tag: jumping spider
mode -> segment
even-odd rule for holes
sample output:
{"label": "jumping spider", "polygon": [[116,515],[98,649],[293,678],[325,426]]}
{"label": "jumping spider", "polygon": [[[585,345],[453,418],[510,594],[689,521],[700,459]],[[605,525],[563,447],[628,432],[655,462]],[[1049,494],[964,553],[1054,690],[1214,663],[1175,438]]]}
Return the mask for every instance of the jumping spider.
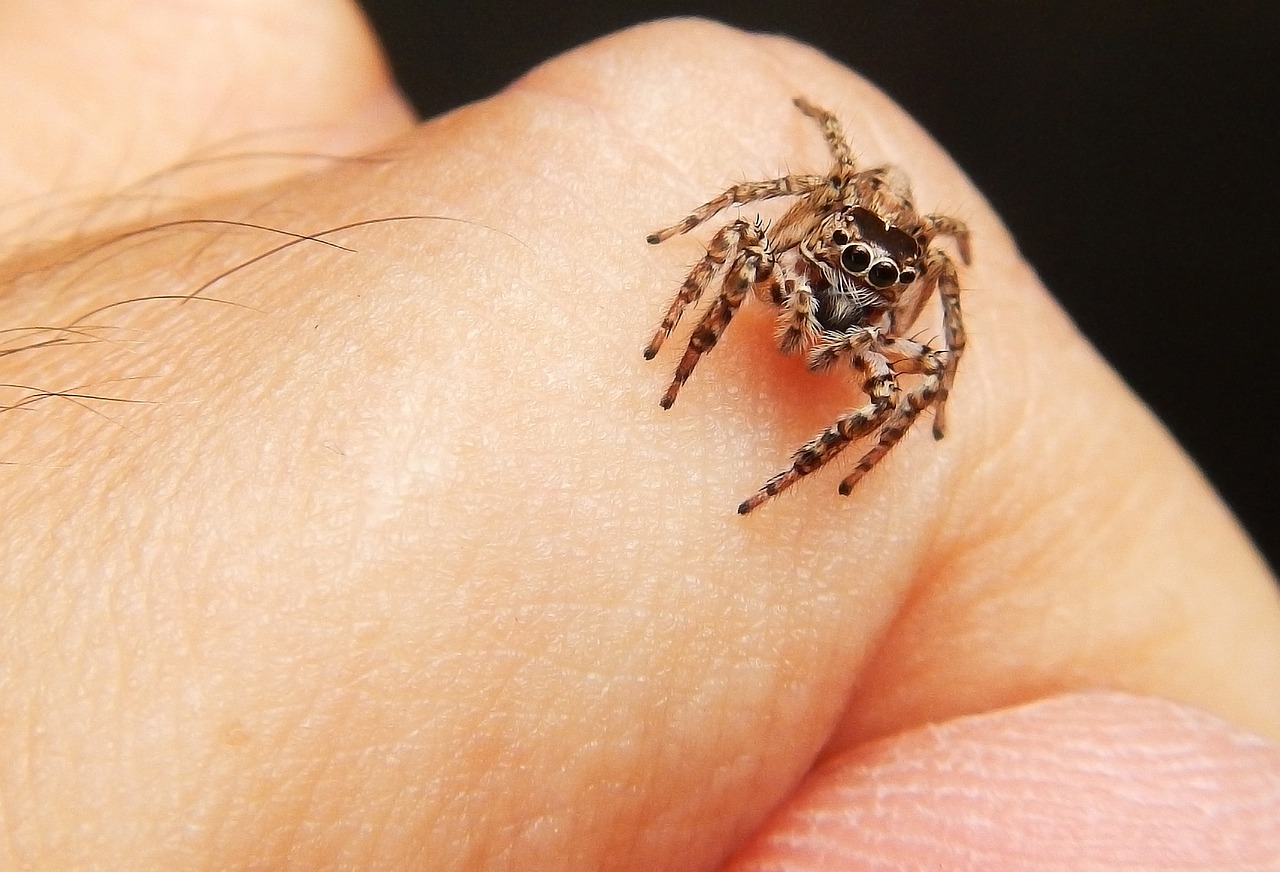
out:
{"label": "jumping spider", "polygon": [[[946,252],[934,246],[940,236],[952,238],[965,265],[970,262],[969,231],[960,221],[941,215],[920,215],[914,210],[908,185],[888,167],[858,170],[836,117],[799,97],[794,104],[819,125],[835,162],[826,175],[795,175],[735,185],[673,225],[647,236],[651,245],[688,232],[727,207],[789,195],[798,200],[771,226],[739,219],[721,228],[711,240],[705,256],[690,270],[643,355],[652,360],[688,306],[696,304],[717,274],[724,273],[722,288],[694,330],[660,406],[669,409],[703,354],[713,348],[749,292],[778,310],[776,340],[782,354],[804,354],[808,369],[824,372],[843,359],[864,376],[865,405],[848,412],[794,453],[790,467],[768,480],[760,490],[737,507],[744,515],[832,460],[854,440],[878,432],[877,441],[838,486],[843,496],[898,442],[924,409],[934,409],[934,438],[943,437],[945,404],[965,345],[956,268]],[[943,307],[943,348],[936,349],[904,335],[936,291]],[[920,377],[912,387],[901,387],[897,378],[905,373]]]}

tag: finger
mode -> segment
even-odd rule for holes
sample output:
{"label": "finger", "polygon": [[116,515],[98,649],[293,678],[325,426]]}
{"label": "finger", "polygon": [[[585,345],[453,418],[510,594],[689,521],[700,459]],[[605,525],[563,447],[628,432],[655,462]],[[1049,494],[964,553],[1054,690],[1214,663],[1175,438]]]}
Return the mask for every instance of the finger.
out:
{"label": "finger", "polygon": [[[276,0],[267,2],[115,3],[15,0],[0,7],[0,100],[12,122],[0,132],[0,202],[10,205],[0,214],[0,227],[27,230],[33,239],[58,235],[59,224],[72,223],[83,232],[85,209],[102,210],[101,196],[129,189],[134,213],[151,214],[185,198],[259,184],[316,166],[300,167],[296,152],[335,156],[361,151],[407,128],[412,116],[395,90],[374,40],[352,2]],[[111,220],[125,221],[131,213],[118,198],[108,205]],[[50,214],[55,205],[82,203],[74,215]],[[218,158],[216,170],[196,168]],[[42,220],[37,229],[26,226],[34,215]],[[148,177],[164,170],[163,184]]]}
{"label": "finger", "polygon": [[1065,696],[904,733],[848,751],[816,772],[731,865],[732,872],[828,872],[835,869],[932,869],[1036,872],[1052,870],[1236,870],[1273,868],[1280,851],[1277,811],[1280,806],[1280,750],[1215,718],[1164,702],[1114,694]]}
{"label": "finger", "polygon": [[[309,244],[256,263],[263,240],[253,234],[157,235],[57,290],[65,318],[225,275],[217,296],[234,304],[115,306],[91,322],[126,338],[3,357],[19,385],[128,384],[135,400],[103,421],[68,402],[26,408],[0,436],[9,469],[3,561],[20,585],[4,650],[18,721],[40,726],[36,759],[62,761],[9,780],[28,831],[78,834],[65,850],[122,860],[141,844],[270,866],[405,865],[427,856],[447,864],[566,868],[712,867],[799,782],[845,716],[847,742],[1054,686],[1129,681],[1172,693],[1176,669],[1198,668],[1202,704],[1264,725],[1266,632],[1275,616],[1262,573],[1210,495],[1063,320],[974,192],[911,122],[852,74],[797,46],[688,22],[632,31],[553,61],[496,98],[424,126],[388,165],[341,165],[300,183],[200,209],[310,232],[371,216],[438,215],[337,234],[348,252]],[[645,237],[733,179],[777,177],[781,164],[822,168],[826,148],[790,102],[798,91],[838,111],[864,158],[906,161],[919,198],[971,222],[977,263],[966,279],[971,344],[951,399],[946,441],[914,432],[848,500],[836,497],[839,469],[743,521],[732,510],[790,450],[849,406],[850,385],[809,376],[773,351],[769,312],[747,306],[669,413],[656,406],[670,374],[638,353],[699,245],[648,247]],[[1137,454],[1175,488],[1166,511],[1197,525],[1198,548],[1224,575],[1204,604],[1193,557],[1173,579],[1120,578],[1138,556],[1107,568],[1076,514],[1089,507],[1068,484],[1141,498],[1101,457]],[[929,638],[976,640],[918,605],[953,580],[973,604],[958,627],[985,630],[971,683],[938,665]],[[1135,610],[1174,592],[1180,607],[1203,607],[1205,634],[1176,633]],[[891,670],[877,652],[910,642],[938,668],[866,691]],[[1115,539],[1163,557],[1183,531],[1158,512],[1157,546],[1106,514]],[[1026,654],[1035,629],[1068,616],[1090,632],[1052,635],[1054,660]],[[1059,429],[1087,401],[1108,426],[1090,429],[1083,456]],[[983,656],[1026,659],[1037,682],[1014,685]],[[1128,674],[1133,637],[1170,641],[1135,662],[1162,667]],[[1046,478],[1065,457],[1090,465],[1091,477]],[[48,324],[49,310],[17,298],[19,324]],[[70,667],[51,670],[48,650],[76,652]],[[1000,539],[990,532],[999,519],[1026,525]],[[1251,623],[1224,633],[1229,617],[1247,610]],[[119,664],[119,677],[104,682],[100,664]],[[1028,586],[1022,613],[1006,602]],[[1027,555],[1056,557],[1045,573]]]}
{"label": "finger", "polygon": [[[597,101],[654,156],[638,165],[667,171],[637,185],[657,227],[725,184],[726,165],[751,179],[776,177],[779,161],[801,173],[822,166],[826,149],[805,120],[776,113],[796,91],[835,110],[851,133],[862,165],[897,164],[909,178],[922,209],[953,214],[971,226],[975,264],[962,275],[964,312],[970,340],[949,410],[948,438],[936,444],[913,433],[849,501],[831,500],[837,469],[749,520],[750,542],[773,550],[754,556],[753,570],[785,583],[821,564],[836,578],[872,585],[893,616],[863,613],[876,650],[854,666],[856,689],[831,750],[921,723],[1005,706],[1070,689],[1107,687],[1166,696],[1209,709],[1271,737],[1280,737],[1280,607],[1274,580],[1227,510],[1167,434],[1070,324],[985,204],[941,150],[885,98],[826,59],[784,40],[765,40],[728,63],[692,64],[701,48],[682,42],[667,47],[663,61],[692,77],[655,112],[655,97],[616,90],[574,65],[580,54],[529,79],[530,85]],[[761,454],[776,466],[853,402],[832,381],[813,378],[769,348],[770,317],[748,307],[686,388],[676,417],[659,415],[649,479],[692,499],[682,469],[691,464],[703,471],[694,494],[704,500],[717,472],[733,479],[719,493],[748,493],[773,470],[752,460]],[[649,254],[650,269],[669,270],[668,289],[678,286],[680,269],[700,254],[696,239]],[[724,532],[691,520],[683,529],[690,561],[727,546]],[[746,403],[727,400],[729,390],[745,392]],[[673,449],[660,457],[661,437]]]}

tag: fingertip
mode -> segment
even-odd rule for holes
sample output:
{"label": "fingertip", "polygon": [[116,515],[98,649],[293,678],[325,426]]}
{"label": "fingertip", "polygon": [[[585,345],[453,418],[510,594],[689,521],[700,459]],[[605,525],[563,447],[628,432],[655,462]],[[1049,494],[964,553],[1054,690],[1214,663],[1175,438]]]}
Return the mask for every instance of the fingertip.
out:
{"label": "fingertip", "polygon": [[1009,870],[1093,870],[1270,868],[1280,853],[1280,748],[1199,711],[1157,700],[1116,694],[1089,694],[1065,697],[919,729],[857,748],[820,770],[729,868],[735,872],[762,870],[804,872],[842,868],[901,868]]}

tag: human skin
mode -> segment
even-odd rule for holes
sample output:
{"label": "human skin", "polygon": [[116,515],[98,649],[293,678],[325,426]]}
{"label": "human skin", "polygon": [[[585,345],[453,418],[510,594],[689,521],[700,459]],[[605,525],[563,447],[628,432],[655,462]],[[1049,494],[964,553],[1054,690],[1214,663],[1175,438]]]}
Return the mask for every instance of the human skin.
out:
{"label": "human skin", "polygon": [[[1179,823],[1208,868],[1266,868],[1279,802],[1280,718],[1280,605],[1268,571],[1200,475],[1058,309],[979,194],[909,117],[854,74],[798,44],[688,21],[652,25],[590,45],[535,70],[497,96],[419,126],[396,96],[374,44],[349,5],[335,2],[48,4],[22,0],[0,10],[0,89],[28,120],[2,133],[3,329],[77,324],[77,330],[2,334],[1,397],[0,544],[0,865],[16,868],[708,869],[766,858],[790,827],[831,826],[837,844],[854,845],[859,798],[904,754],[924,772],[976,740],[1051,783],[1055,727],[1083,737],[1055,766],[1148,774],[1168,807],[1222,810]],[[667,413],[658,408],[683,332],[651,363],[639,352],[699,247],[698,233],[651,248],[643,238],[734,181],[826,166],[822,138],[790,102],[799,93],[837,113],[866,163],[893,161],[910,175],[918,202],[968,222],[976,260],[962,275],[969,341],[940,443],[920,426],[846,499],[835,494],[841,469],[826,470],[744,519],[733,509],[856,396],[846,379],[813,376],[773,351],[770,312],[748,305]],[[984,845],[1016,859],[1037,836],[1012,824],[1035,800],[992,777]],[[249,264],[287,239],[264,230],[166,221],[225,219],[310,234],[368,219],[403,218],[326,235],[351,251],[306,241]],[[1151,801],[1118,840],[1158,858],[1162,804]],[[1121,801],[1102,790],[1061,841],[1085,846],[1115,835],[1086,826]],[[926,828],[945,789],[922,778],[920,813],[892,820],[893,833]],[[909,842],[865,849],[898,869],[934,856]],[[1176,759],[1195,760],[1216,793],[1189,793]],[[189,293],[243,263],[191,302],[147,298]],[[973,855],[954,833],[952,869]]]}

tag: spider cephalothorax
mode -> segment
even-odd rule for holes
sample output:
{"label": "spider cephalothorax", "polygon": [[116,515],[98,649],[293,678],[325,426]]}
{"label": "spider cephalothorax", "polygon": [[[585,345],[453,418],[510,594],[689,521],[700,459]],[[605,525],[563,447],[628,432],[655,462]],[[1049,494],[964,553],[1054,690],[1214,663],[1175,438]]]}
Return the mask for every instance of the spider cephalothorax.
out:
{"label": "spider cephalothorax", "polygon": [[920,247],[916,239],[864,207],[852,206],[843,209],[822,223],[813,239],[800,242],[798,267],[804,270],[817,306],[815,314],[818,327],[825,331],[843,331],[872,320],[889,309],[901,286],[911,285],[916,279]]}
{"label": "spider cephalothorax", "polygon": [[[644,354],[652,360],[686,308],[696,303],[716,276],[723,275],[722,288],[695,328],[661,405],[668,409],[702,356],[714,346],[749,292],[778,309],[777,342],[783,354],[804,354],[809,369],[824,370],[843,359],[863,375],[867,404],[846,413],[794,454],[790,465],[737,508],[743,515],[827,463],[857,438],[878,432],[878,439],[839,486],[843,495],[896,444],[922,411],[933,408],[935,438],[943,436],[943,411],[965,343],[955,265],[935,241],[943,236],[953,239],[964,264],[969,262],[968,230],[958,221],[941,215],[919,215],[912,206],[908,186],[887,167],[858,170],[834,115],[799,98],[795,105],[820,125],[835,163],[827,175],[794,175],[733,186],[674,225],[647,237],[653,245],[691,230],[728,206],[787,196],[798,198],[788,211],[767,230],[762,221],[735,220],[714,235],[703,258],[691,269]],[[904,335],[936,292],[942,303],[943,342],[937,350]],[[900,374],[920,377],[909,388],[899,385]]]}

